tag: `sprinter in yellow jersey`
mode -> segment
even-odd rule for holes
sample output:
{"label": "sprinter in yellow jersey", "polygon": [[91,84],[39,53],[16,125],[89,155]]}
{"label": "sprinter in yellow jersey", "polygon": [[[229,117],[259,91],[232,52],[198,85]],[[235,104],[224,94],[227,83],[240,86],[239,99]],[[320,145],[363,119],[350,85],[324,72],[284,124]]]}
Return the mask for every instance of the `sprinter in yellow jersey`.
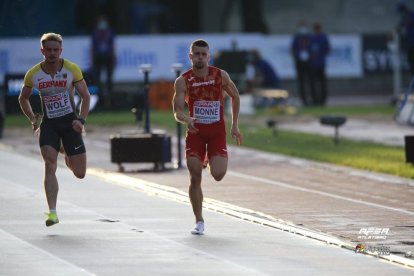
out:
{"label": "sprinter in yellow jersey", "polygon": [[[61,35],[53,33],[45,33],[40,40],[41,46],[40,50],[45,59],[33,67],[25,74],[24,84],[19,97],[19,102],[22,110],[32,124],[32,128],[35,132],[40,127],[39,144],[45,167],[44,185],[49,211],[45,226],[50,226],[59,222],[56,212],[57,197],[59,188],[56,175],[58,154],[62,143],[66,154],[65,159],[67,165],[77,178],[84,178],[86,171],[86,150],[82,137],[82,133],[86,118],[89,112],[90,94],[80,69],[76,64],[61,58],[63,40]],[[40,126],[32,109],[29,99],[34,87],[39,91],[42,104],[43,118]],[[81,99],[79,115],[77,114],[74,102],[75,87]]]}

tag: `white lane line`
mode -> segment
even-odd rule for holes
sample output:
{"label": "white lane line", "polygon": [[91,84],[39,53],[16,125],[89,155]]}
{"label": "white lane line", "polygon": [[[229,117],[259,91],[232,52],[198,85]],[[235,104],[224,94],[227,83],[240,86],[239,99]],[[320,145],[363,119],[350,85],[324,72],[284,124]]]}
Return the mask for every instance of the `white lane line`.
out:
{"label": "white lane line", "polygon": [[[21,254],[26,258],[28,253],[27,247],[33,249],[39,253],[46,256],[48,259],[48,261],[51,265],[51,269],[58,264],[51,262],[51,258],[52,259],[73,269],[79,272],[76,273],[84,273],[88,275],[97,275],[90,272],[76,265],[58,257],[54,255],[49,252],[42,249],[24,240],[23,240],[12,234],[7,232],[0,228],[0,235],[2,238],[2,246],[3,246],[2,250],[12,252],[16,255]],[[16,243],[20,244],[26,248],[24,252],[20,252],[18,248],[16,248]],[[46,260],[44,264],[46,266]],[[33,269],[36,270],[36,268]]]}
{"label": "white lane line", "polygon": [[272,185],[286,188],[300,191],[305,192],[316,194],[333,198],[348,201],[354,203],[366,205],[371,207],[375,207],[406,214],[410,215],[414,215],[414,212],[399,208],[392,207],[384,205],[369,202],[355,199],[334,194],[306,188],[296,186],[282,182],[268,179],[266,178],[249,175],[237,172],[232,171],[228,171],[228,174],[237,177],[249,180],[254,181],[260,182]]}
{"label": "white lane line", "polygon": [[[255,211],[234,205],[208,198],[204,198],[203,207],[212,211],[241,219],[249,222],[254,223],[288,232],[294,234],[321,241],[331,245],[354,251],[355,246],[348,242],[321,232],[318,232],[281,221],[279,221],[272,217]],[[190,205],[187,194],[179,189],[168,186],[129,176],[119,173],[109,172],[94,168],[88,169],[88,174],[93,175],[113,184],[130,189],[154,195],[166,199],[172,200]],[[409,268],[414,268],[414,261],[394,254],[379,256],[372,253],[364,252],[365,255],[373,256]],[[289,184],[279,183],[285,185],[290,186]]]}
{"label": "white lane line", "polygon": [[[98,178],[103,179],[109,183],[117,185],[124,188],[128,188],[148,194],[153,195],[169,200],[173,200],[177,196],[175,201],[183,203],[181,199],[185,199],[189,205],[188,196],[184,196],[185,193],[175,194],[173,188],[166,190],[162,190],[162,188],[169,188],[169,187],[139,179],[134,178],[117,173],[107,172],[103,172],[100,170],[92,169],[88,169],[88,174],[93,175]],[[268,276],[269,274],[260,271],[254,268],[224,258],[209,252],[175,240],[146,229],[145,234],[154,238],[154,240],[167,242],[193,251],[195,254],[208,256],[210,258],[235,268],[240,269],[239,275],[259,275]],[[96,275],[76,265],[58,257],[47,251],[13,235],[0,228],[0,237],[8,235],[10,240],[15,239],[21,243],[39,251],[48,256],[90,275]],[[115,222],[117,219],[107,216],[91,208],[82,207],[69,201],[60,200],[60,205],[68,205],[78,209],[86,213],[95,215],[103,219],[107,219]],[[11,182],[7,179],[0,177],[0,185],[2,181],[8,186],[18,185],[28,191],[36,192],[39,196],[42,193],[37,190],[26,187],[18,183]],[[118,221],[116,225],[122,225],[127,232],[131,229],[136,228],[138,226]],[[2,246],[7,239],[3,237],[2,239]],[[6,249],[6,253],[8,248],[1,248]],[[1,265],[0,268],[0,276],[1,272]]]}

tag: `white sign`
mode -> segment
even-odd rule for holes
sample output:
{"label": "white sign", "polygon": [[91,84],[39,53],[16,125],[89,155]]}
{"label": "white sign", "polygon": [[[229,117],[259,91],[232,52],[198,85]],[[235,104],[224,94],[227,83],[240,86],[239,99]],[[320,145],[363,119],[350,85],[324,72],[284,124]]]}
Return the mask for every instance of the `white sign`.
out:
{"label": "white sign", "polygon": [[[189,46],[192,41],[199,38],[207,40],[211,46],[210,51],[213,57],[219,50],[230,50],[233,44],[237,45],[238,50],[250,50],[255,49],[259,51],[264,59],[270,63],[281,78],[295,78],[295,73],[293,60],[290,54],[290,44],[293,37],[286,35],[236,34],[194,34],[192,35],[149,35],[117,36],[116,41],[117,64],[114,74],[114,82],[127,82],[142,81],[144,77],[138,68],[142,64],[152,64],[152,70],[150,76],[152,80],[162,79],[173,80],[176,76],[170,67],[176,63],[183,63],[183,71],[190,67],[188,58]],[[363,72],[362,68],[361,39],[359,35],[330,35],[329,39],[332,47],[327,63],[327,75],[333,77],[362,77]],[[19,39],[0,39],[0,83],[3,83],[4,73],[24,73],[31,67],[42,60],[39,38],[23,38]],[[79,37],[64,37],[62,56],[71,60],[79,65],[83,71],[91,70],[90,47],[90,38],[86,36]]]}

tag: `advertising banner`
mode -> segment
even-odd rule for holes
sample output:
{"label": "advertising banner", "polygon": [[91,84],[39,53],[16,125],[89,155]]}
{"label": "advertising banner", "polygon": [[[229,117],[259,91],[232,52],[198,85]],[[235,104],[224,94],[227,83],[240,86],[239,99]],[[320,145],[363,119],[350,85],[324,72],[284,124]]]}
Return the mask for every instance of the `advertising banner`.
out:
{"label": "advertising banner", "polygon": [[[144,76],[139,70],[140,64],[152,64],[151,80],[163,79],[172,80],[176,77],[171,68],[173,64],[180,63],[184,65],[183,70],[187,69],[190,65],[188,58],[189,46],[192,41],[199,38],[207,40],[211,44],[212,64],[214,63],[214,55],[221,51],[228,51],[235,49],[242,51],[258,50],[261,54],[273,67],[281,79],[295,78],[295,73],[292,58],[290,54],[290,44],[293,37],[285,35],[234,34],[193,34],[189,35],[151,35],[117,36],[116,41],[117,64],[114,74],[114,82],[131,82],[142,81]],[[329,39],[332,49],[327,62],[327,71],[328,77],[342,78],[363,76],[361,39],[359,35],[330,35]],[[42,60],[39,38],[24,38],[20,39],[0,39],[0,83],[4,83],[4,75],[12,73],[22,74],[26,72],[29,68]],[[90,38],[86,36],[64,38],[62,57],[67,58],[78,64],[84,72],[89,72],[91,68],[90,49]]]}

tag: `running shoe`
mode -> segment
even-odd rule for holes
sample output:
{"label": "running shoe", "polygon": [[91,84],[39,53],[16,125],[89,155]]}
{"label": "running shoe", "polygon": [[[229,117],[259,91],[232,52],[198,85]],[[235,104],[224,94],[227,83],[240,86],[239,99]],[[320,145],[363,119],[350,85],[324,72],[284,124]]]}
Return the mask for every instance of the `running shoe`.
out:
{"label": "running shoe", "polygon": [[51,226],[55,224],[59,223],[59,220],[56,213],[46,213],[47,217],[46,221],[45,223],[47,227]]}
{"label": "running shoe", "polygon": [[198,221],[195,226],[193,230],[191,230],[191,234],[196,235],[203,235],[204,233],[204,222],[202,221]]}

